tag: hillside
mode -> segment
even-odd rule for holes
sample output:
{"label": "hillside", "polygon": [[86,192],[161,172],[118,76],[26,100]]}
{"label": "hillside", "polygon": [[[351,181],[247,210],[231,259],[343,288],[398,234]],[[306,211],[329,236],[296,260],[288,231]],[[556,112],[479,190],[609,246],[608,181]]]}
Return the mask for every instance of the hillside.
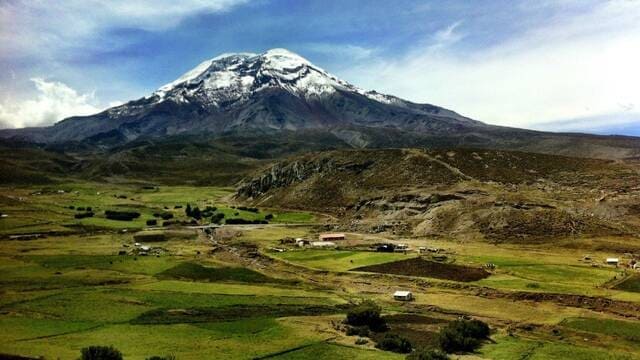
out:
{"label": "hillside", "polygon": [[476,236],[495,241],[526,241],[580,235],[615,235],[631,233],[639,229],[637,210],[640,203],[640,180],[635,169],[629,165],[610,161],[516,152],[462,149],[448,150],[391,150],[366,150],[334,151],[304,155],[275,164],[242,184],[237,191],[238,198],[258,205],[329,212],[342,219],[342,228],[373,232],[388,231],[407,234],[463,237]]}

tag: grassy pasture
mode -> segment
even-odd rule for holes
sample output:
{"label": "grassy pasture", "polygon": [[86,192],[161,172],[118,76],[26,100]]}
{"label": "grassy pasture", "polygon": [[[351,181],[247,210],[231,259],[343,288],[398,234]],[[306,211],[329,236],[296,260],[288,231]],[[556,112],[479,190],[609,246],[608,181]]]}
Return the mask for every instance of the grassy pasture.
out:
{"label": "grassy pasture", "polygon": [[383,253],[364,251],[326,250],[305,249],[303,250],[297,250],[280,253],[274,253],[273,256],[293,263],[312,268],[324,270],[337,271],[347,271],[354,268],[406,259],[417,256],[415,254],[411,255],[406,255],[399,253]]}

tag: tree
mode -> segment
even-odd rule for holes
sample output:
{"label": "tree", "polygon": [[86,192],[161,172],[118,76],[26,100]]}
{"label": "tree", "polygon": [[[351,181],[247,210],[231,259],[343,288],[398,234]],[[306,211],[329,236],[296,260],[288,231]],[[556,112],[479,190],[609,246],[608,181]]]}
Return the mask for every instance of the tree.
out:
{"label": "tree", "polygon": [[369,300],[367,300],[362,302],[350,310],[347,314],[346,323],[353,326],[368,326],[370,330],[379,332],[387,329],[386,321],[380,316],[381,312],[381,308],[376,304]]}
{"label": "tree", "polygon": [[438,339],[441,349],[448,353],[459,352],[469,352],[473,351],[480,346],[481,342],[489,336],[490,330],[487,324],[478,320],[457,320],[450,323],[440,331]]}
{"label": "tree", "polygon": [[412,349],[411,343],[405,338],[395,334],[391,334],[387,333],[376,345],[376,347],[382,350],[395,352],[400,353],[410,353]]}
{"label": "tree", "polygon": [[200,207],[196,207],[192,209],[192,212],[191,217],[195,219],[200,220],[202,218],[201,211],[199,208]]}
{"label": "tree", "polygon": [[191,204],[187,204],[185,211],[186,216],[191,217],[192,215],[192,209],[190,205]]}
{"label": "tree", "polygon": [[122,353],[116,349],[112,346],[89,346],[81,350],[81,360],[122,360],[123,358]]}

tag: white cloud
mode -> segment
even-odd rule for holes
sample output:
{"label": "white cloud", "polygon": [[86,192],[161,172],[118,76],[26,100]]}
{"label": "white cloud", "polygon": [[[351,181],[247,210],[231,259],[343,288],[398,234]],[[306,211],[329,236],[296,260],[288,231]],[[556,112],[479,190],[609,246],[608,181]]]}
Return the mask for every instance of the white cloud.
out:
{"label": "white cloud", "polygon": [[349,44],[318,43],[309,43],[301,47],[312,52],[318,53],[335,57],[342,59],[344,62],[359,61],[371,58],[379,49],[365,47]]}
{"label": "white cloud", "polygon": [[101,110],[96,104],[96,100],[93,93],[85,94],[80,94],[76,91],[63,83],[47,81],[41,78],[34,78],[30,80],[35,84],[38,94],[36,99],[17,102],[6,100],[0,104],[0,127],[8,127],[12,128],[30,126],[38,126],[49,125],[57,121],[70,116],[95,114]]}
{"label": "white cloud", "polygon": [[[54,53],[67,46],[73,46],[88,41],[94,41],[93,35],[104,29],[116,27],[125,27],[153,31],[168,29],[177,25],[186,17],[199,13],[214,13],[227,11],[235,6],[248,2],[248,0],[130,0],[76,0],[54,1],[8,0],[0,2],[0,53],[8,56],[13,53],[37,55],[41,58],[45,56],[55,58]],[[101,45],[109,47],[109,43]]]}
{"label": "white cloud", "polygon": [[361,66],[344,75],[348,79],[365,87],[379,90],[416,101],[442,105],[483,121],[503,125],[528,127],[565,119],[591,119],[621,112],[621,108],[640,109],[640,93],[637,89],[640,82],[640,1],[610,1],[598,4],[589,12],[571,16],[567,14],[554,17],[523,34],[488,48],[469,50],[455,46],[462,37],[460,30],[465,26],[457,23],[444,29],[405,56],[389,60],[381,59],[372,66]]}

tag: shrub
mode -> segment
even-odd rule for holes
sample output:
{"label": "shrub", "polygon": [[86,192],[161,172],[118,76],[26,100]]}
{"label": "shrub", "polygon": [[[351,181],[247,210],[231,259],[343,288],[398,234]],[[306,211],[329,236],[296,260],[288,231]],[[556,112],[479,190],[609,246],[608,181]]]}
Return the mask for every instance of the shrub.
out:
{"label": "shrub", "polygon": [[89,212],[93,211],[92,210],[92,207],[86,207],[86,211]]}
{"label": "shrub", "polygon": [[385,336],[376,344],[376,348],[383,350],[388,351],[399,353],[410,353],[412,349],[412,345],[407,339],[395,334],[385,334]]}
{"label": "shrub", "polygon": [[111,346],[89,346],[81,350],[81,360],[122,360],[123,358],[122,353],[113,347]]}
{"label": "shrub", "polygon": [[90,212],[86,212],[78,213],[74,214],[74,218],[79,219],[87,218],[88,217],[92,217],[95,215],[94,213],[89,211]]}
{"label": "shrub", "polygon": [[161,214],[161,218],[164,220],[168,220],[173,218],[175,216],[171,213],[167,212]]}
{"label": "shrub", "polygon": [[266,219],[264,220],[269,220],[273,219],[274,215],[273,217],[273,214],[266,214],[264,218]]}
{"label": "shrub", "polygon": [[140,213],[136,212],[123,211],[106,210],[105,215],[107,219],[116,220],[126,221],[130,221],[139,217],[140,217]]}
{"label": "shrub", "polygon": [[487,338],[489,336],[490,330],[487,324],[478,320],[457,320],[450,323],[440,331],[438,339],[441,349],[448,353],[457,352],[469,352],[473,351],[480,346],[482,340]]}
{"label": "shrub", "polygon": [[187,217],[191,217],[192,215],[192,209],[190,205],[191,204],[187,204],[186,208],[185,209],[185,214]]}
{"label": "shrub", "polygon": [[191,217],[195,219],[200,220],[202,218],[201,211],[199,208],[200,207],[196,207],[192,209],[192,212]]}
{"label": "shrub", "polygon": [[421,349],[413,352],[406,357],[407,360],[448,360],[449,358],[447,354],[439,350],[427,349]]}
{"label": "shrub", "polygon": [[219,224],[225,216],[224,213],[217,213],[213,215],[212,214],[211,221],[212,223],[216,223]]}
{"label": "shrub", "polygon": [[371,301],[367,300],[359,304],[350,310],[347,314],[346,323],[353,326],[366,326],[373,331],[383,331],[387,329],[386,323],[380,315],[381,313],[381,309],[378,305]]}
{"label": "shrub", "polygon": [[157,220],[155,219],[150,219],[146,221],[146,225],[149,226],[153,226],[157,225]]}
{"label": "shrub", "polygon": [[85,207],[79,207],[75,209],[77,210],[75,211],[85,211]]}
{"label": "shrub", "polygon": [[147,360],[176,360],[175,356],[171,355],[166,355],[168,356],[154,356],[144,359]]}
{"label": "shrub", "polygon": [[349,336],[354,336],[356,335],[362,337],[368,337],[369,335],[369,330],[367,326],[356,326],[352,327],[348,327],[346,331],[346,335]]}

